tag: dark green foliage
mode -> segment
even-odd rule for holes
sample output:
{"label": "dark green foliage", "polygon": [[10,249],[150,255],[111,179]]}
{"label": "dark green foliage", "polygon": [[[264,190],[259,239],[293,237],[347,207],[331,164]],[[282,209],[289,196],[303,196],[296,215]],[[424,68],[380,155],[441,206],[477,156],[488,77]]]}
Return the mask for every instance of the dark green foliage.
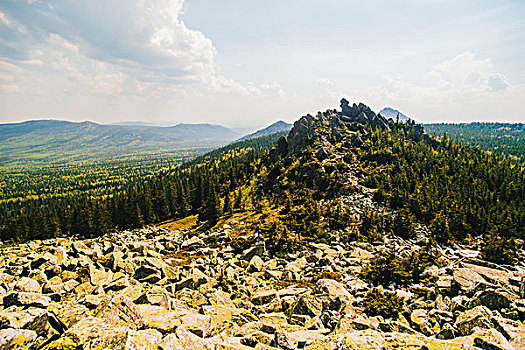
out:
{"label": "dark green foliage", "polygon": [[415,232],[413,223],[413,219],[411,218],[411,214],[405,211],[401,211],[393,216],[392,223],[392,232],[396,235],[403,238],[408,239],[415,237]]}
{"label": "dark green foliage", "polygon": [[435,241],[440,244],[447,244],[451,236],[450,227],[449,228],[448,218],[442,214],[437,214],[431,222],[429,227],[432,233],[432,236]]}
{"label": "dark green foliage", "polygon": [[291,234],[287,227],[281,223],[277,222],[274,222],[270,224],[262,224],[258,225],[257,230],[260,235],[264,238],[266,246],[267,251],[271,254],[280,253],[292,253],[301,249],[303,246],[299,239]]}
{"label": "dark green foliage", "polygon": [[204,191],[205,195],[204,206],[199,213],[199,221],[207,221],[210,226],[215,225],[222,213],[221,212],[220,201],[215,188],[216,184],[212,181],[208,182],[206,190]]}
{"label": "dark green foliage", "polygon": [[232,215],[233,213],[233,204],[231,201],[230,195],[226,193],[225,197],[222,211],[224,215]]}
{"label": "dark green foliage", "polygon": [[[144,163],[139,161],[123,162],[88,163],[82,167],[68,166],[28,170],[0,175],[0,240],[23,241],[27,240],[76,235],[84,237],[96,237],[115,229],[134,228],[168,219],[185,217],[190,214],[198,214],[211,225],[216,222],[222,211],[220,199],[244,183],[258,171],[257,159],[261,158],[281,135],[271,135],[263,138],[244,141],[221,148],[190,162],[178,165],[174,161],[154,160]],[[241,206],[242,196],[239,190],[235,204]]]}
{"label": "dark green foliage", "polygon": [[369,264],[363,267],[360,276],[363,280],[377,285],[379,284],[387,286],[393,283],[400,284],[405,284],[409,283],[411,274],[406,270],[403,261],[399,258],[394,251],[388,250],[371,260]]}
{"label": "dark green foliage", "polygon": [[[411,237],[413,233],[408,223],[415,220],[426,224],[433,228],[436,241],[444,243],[451,239],[460,241],[469,235],[474,236],[483,235],[505,224],[508,236],[525,238],[525,165],[464,146],[449,139],[438,142],[427,136],[412,138],[409,130],[397,133],[375,130],[370,136],[369,143],[370,147],[360,156],[368,175],[364,182],[367,186],[378,188],[375,199],[389,205],[401,214],[394,230],[403,237]],[[380,164],[366,156],[377,152],[392,152],[396,157],[384,158]]]}
{"label": "dark green foliage", "polygon": [[359,240],[371,242],[378,241],[382,240],[384,237],[384,233],[389,231],[391,225],[390,221],[390,217],[384,213],[376,211],[369,210],[362,212],[361,219],[361,223],[359,227]]}
{"label": "dark green foliage", "polygon": [[343,230],[349,228],[349,226],[356,224],[357,221],[348,208],[343,208],[340,202],[335,203],[331,203],[324,207],[323,217],[327,219],[330,230]]}
{"label": "dark green foliage", "polygon": [[364,312],[369,316],[381,316],[385,318],[391,318],[396,319],[402,311],[404,307],[404,303],[403,298],[399,297],[395,292],[388,292],[376,287],[369,290],[363,300],[363,304]]}
{"label": "dark green foliage", "polygon": [[507,264],[511,265],[516,263],[518,255],[517,254],[517,247],[514,239],[507,237],[503,234],[496,232],[490,232],[485,238],[481,247],[482,257],[487,260],[495,263],[502,264]]}
{"label": "dark green foliage", "polygon": [[429,124],[425,125],[426,131],[430,134],[434,134],[438,137],[445,135],[449,138],[457,140],[469,146],[496,153],[496,154],[509,157],[515,157],[521,161],[525,161],[525,124],[521,123],[483,123],[476,122],[467,124],[466,123],[454,124]]}
{"label": "dark green foliage", "polygon": [[429,246],[426,246],[418,250],[402,255],[391,250],[387,250],[382,253],[371,260],[369,264],[365,265],[362,269],[360,276],[365,281],[378,285],[388,286],[392,284],[401,285],[406,285],[419,282],[421,273],[428,267],[439,263],[439,257],[436,251]]}

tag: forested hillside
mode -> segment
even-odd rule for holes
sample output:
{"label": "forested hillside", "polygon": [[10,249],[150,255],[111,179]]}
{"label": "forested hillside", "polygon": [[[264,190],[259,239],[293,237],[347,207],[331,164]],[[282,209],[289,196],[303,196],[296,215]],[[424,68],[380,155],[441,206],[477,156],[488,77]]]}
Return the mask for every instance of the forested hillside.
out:
{"label": "forested hillside", "polygon": [[19,167],[27,168],[51,164],[60,165],[73,162],[130,159],[153,157],[183,157],[200,155],[210,150],[224,145],[235,139],[238,135],[232,131],[222,126],[207,124],[180,124],[170,127],[107,125],[103,125],[91,122],[76,123],[57,120],[36,120],[27,122],[8,124],[0,124],[0,169]]}
{"label": "forested hillside", "polygon": [[425,125],[425,130],[430,134],[434,134],[439,138],[445,136],[461,142],[466,145],[479,148],[483,150],[520,160],[525,162],[525,124],[521,123],[482,123],[477,122],[471,123],[448,124],[444,123],[438,124],[429,124]]}
{"label": "forested hillside", "polygon": [[74,234],[89,237],[101,235],[116,228],[131,228],[193,213],[200,209],[210,184],[220,180],[223,184],[228,182],[231,175],[237,186],[252,175],[254,160],[269,149],[281,134],[269,135],[271,136],[236,143],[219,149],[178,166],[182,160],[178,159],[172,160],[159,158],[146,161],[132,161],[88,163],[82,166],[58,167],[48,167],[0,174],[0,236],[2,240],[26,240]]}

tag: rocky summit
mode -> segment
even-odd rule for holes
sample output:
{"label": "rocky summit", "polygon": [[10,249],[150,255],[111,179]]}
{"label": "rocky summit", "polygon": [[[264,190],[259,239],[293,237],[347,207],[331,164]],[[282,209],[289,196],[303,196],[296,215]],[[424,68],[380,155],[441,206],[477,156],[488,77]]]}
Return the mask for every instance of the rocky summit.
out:
{"label": "rocky summit", "polygon": [[[442,250],[444,265],[428,267],[422,274],[428,277],[417,284],[391,289],[405,304],[402,314],[394,320],[368,314],[363,306],[366,294],[373,286],[359,278],[361,269],[381,251],[389,247],[399,255],[408,250],[419,250],[418,241],[389,237],[380,244],[338,242],[331,245],[311,243],[299,252],[271,258],[266,251],[264,241],[257,238],[252,246],[238,253],[229,245],[218,247],[207,239],[210,235],[228,241],[234,232],[242,231],[246,223],[232,221],[213,232],[196,234],[189,229],[172,231],[156,227],[120,232],[89,240],[55,239],[1,247],[0,264],[0,349],[318,349],[521,349],[525,347],[525,268],[495,265],[479,259],[479,252],[459,246]],[[344,277],[336,282],[335,275]]]}

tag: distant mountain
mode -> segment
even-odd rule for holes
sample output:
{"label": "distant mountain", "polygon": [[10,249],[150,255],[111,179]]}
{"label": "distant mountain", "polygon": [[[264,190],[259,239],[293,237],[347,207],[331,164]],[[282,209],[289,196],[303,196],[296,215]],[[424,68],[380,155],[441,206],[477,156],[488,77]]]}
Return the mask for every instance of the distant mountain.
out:
{"label": "distant mountain", "polygon": [[397,116],[399,113],[399,121],[404,122],[405,122],[410,119],[414,118],[410,118],[401,112],[395,109],[388,107],[382,109],[379,113],[380,114],[387,119],[391,118],[395,121],[397,120]]}
{"label": "distant mountain", "polygon": [[278,132],[287,131],[291,130],[293,126],[293,124],[287,123],[283,121],[278,121],[265,128],[248,135],[246,135],[239,139],[239,141],[247,140],[259,137],[267,136]]}
{"label": "distant mountain", "polygon": [[109,123],[106,125],[111,125],[130,126],[156,126],[161,127],[170,126],[169,124],[165,123],[156,123],[141,121],[125,121],[121,122]]}
{"label": "distant mountain", "polygon": [[0,124],[0,165],[19,164],[95,159],[104,159],[131,155],[158,154],[163,152],[190,151],[194,154],[222,146],[237,138],[238,134],[222,126],[209,124],[179,124],[170,127],[115,125],[103,125],[87,121],[79,123],[56,120],[34,120],[20,123]]}

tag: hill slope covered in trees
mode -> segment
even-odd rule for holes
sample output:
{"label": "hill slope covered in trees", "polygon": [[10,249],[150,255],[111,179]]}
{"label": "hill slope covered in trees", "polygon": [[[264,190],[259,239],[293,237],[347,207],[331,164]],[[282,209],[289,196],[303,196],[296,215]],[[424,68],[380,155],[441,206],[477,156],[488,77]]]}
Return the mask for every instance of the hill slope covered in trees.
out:
{"label": "hill slope covered in trees", "polygon": [[166,157],[171,155],[182,156],[194,156],[228,143],[237,137],[236,133],[222,126],[207,124],[179,124],[171,127],[104,125],[91,122],[76,123],[56,120],[37,120],[10,124],[0,124],[0,167],[15,166],[24,168],[46,164],[62,164],[74,161],[94,161],[123,158],[154,156],[161,154]]}
{"label": "hill slope covered in trees", "polygon": [[461,142],[466,145],[479,148],[483,150],[520,160],[525,162],[525,124],[521,123],[482,123],[477,122],[471,123],[448,124],[444,123],[438,124],[425,124],[425,130],[430,134],[434,134],[439,138],[445,136]]}

